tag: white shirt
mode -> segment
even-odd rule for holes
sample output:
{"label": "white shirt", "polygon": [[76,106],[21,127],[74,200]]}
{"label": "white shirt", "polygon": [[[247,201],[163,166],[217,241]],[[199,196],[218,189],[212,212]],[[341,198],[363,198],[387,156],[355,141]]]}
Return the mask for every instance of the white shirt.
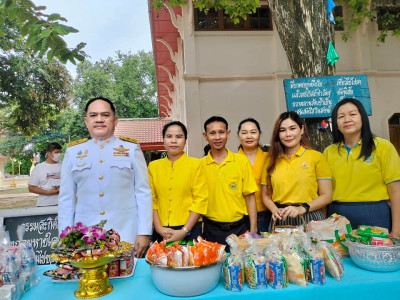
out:
{"label": "white shirt", "polygon": [[[62,165],[59,163],[50,164],[46,162],[37,165],[33,170],[29,180],[28,185],[36,186],[44,190],[50,190],[55,187],[59,187],[61,182],[60,178]],[[58,205],[58,194],[54,195],[39,195],[37,202],[37,206],[43,206]]]}

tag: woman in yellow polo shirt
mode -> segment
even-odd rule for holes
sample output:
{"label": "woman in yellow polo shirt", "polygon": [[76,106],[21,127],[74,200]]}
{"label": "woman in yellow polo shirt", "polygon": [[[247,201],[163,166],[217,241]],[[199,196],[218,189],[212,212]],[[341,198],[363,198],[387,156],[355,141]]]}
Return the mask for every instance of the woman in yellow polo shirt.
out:
{"label": "woman in yellow polo shirt", "polygon": [[324,154],[331,168],[333,181],[333,201],[328,210],[329,213],[336,213],[346,216],[354,229],[361,225],[373,225],[388,228],[394,236],[400,236],[400,158],[394,146],[387,140],[373,136],[371,131],[367,114],[361,102],[351,97],[338,102],[332,112],[332,127],[334,143],[325,149]]}
{"label": "woman in yellow polo shirt", "polygon": [[196,238],[202,234],[202,222],[199,222],[200,217],[207,212],[208,196],[208,190],[205,173],[202,165],[199,159],[195,158],[189,157],[184,153],[187,137],[187,129],[180,121],[172,121],[164,126],[162,133],[164,145],[168,155],[164,158],[151,162],[148,167],[150,183],[153,196],[153,223],[154,227],[153,236],[153,241],[160,241],[165,240],[168,242],[176,240],[191,240]]}
{"label": "woman in yellow polo shirt", "polygon": [[330,203],[332,198],[331,172],[329,166],[321,153],[312,149],[307,134],[304,123],[297,113],[293,111],[282,113],[277,120],[273,130],[269,152],[263,172],[262,182],[262,195],[264,204],[272,213],[272,217],[276,222],[277,225],[301,225],[303,222],[299,216],[302,215],[306,222],[313,220],[323,220],[325,217],[321,209]]}
{"label": "woman in yellow polo shirt", "polygon": [[240,121],[238,128],[238,135],[240,142],[238,153],[248,158],[252,167],[253,174],[258,186],[259,190],[255,195],[257,210],[257,228],[259,232],[267,232],[271,217],[271,212],[267,209],[263,203],[261,193],[261,179],[263,168],[267,154],[267,153],[262,150],[259,143],[260,139],[261,131],[258,121],[252,118],[248,118]]}

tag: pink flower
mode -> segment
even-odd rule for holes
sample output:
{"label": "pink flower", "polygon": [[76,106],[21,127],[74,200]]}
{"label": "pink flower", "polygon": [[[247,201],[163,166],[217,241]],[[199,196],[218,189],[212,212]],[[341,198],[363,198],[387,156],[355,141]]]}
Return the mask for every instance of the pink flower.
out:
{"label": "pink flower", "polygon": [[64,238],[65,237],[70,233],[72,232],[72,228],[69,226],[68,226],[61,232],[60,237],[60,238]]}
{"label": "pink flower", "polygon": [[92,232],[88,232],[87,234],[82,237],[82,241],[83,240],[85,244],[95,244],[95,240],[92,234],[90,233]]}
{"label": "pink flower", "polygon": [[105,236],[106,232],[102,227],[94,226],[90,229],[90,231],[91,235],[96,239],[98,239],[105,240]]}
{"label": "pink flower", "polygon": [[79,222],[77,223],[76,224],[72,226],[72,230],[75,230],[81,232],[82,234],[86,234],[88,231],[88,229],[83,223]]}

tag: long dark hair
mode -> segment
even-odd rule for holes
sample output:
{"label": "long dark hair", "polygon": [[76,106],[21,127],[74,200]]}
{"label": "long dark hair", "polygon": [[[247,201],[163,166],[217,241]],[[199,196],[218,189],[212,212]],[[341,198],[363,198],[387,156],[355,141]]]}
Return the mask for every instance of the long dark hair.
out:
{"label": "long dark hair", "polygon": [[297,123],[301,130],[302,127],[304,131],[300,141],[300,143],[304,148],[308,149],[312,149],[304,121],[302,120],[296,112],[292,111],[288,111],[281,114],[276,121],[274,127],[271,139],[269,151],[269,156],[267,168],[267,186],[269,195],[272,196],[272,192],[271,175],[275,168],[277,160],[280,156],[284,155],[285,148],[281,141],[279,136],[280,126],[283,121],[287,119],[290,119]]}
{"label": "long dark hair", "polygon": [[332,112],[332,126],[333,142],[338,145],[338,150],[340,150],[341,144],[344,143],[344,136],[340,130],[338,129],[337,120],[338,109],[343,105],[350,103],[356,106],[361,116],[362,123],[361,136],[362,141],[360,154],[358,158],[362,158],[364,160],[370,157],[372,153],[375,149],[374,136],[371,131],[368,116],[362,103],[358,100],[354,98],[345,98],[337,103],[334,108]]}
{"label": "long dark hair", "polygon": [[170,126],[175,126],[173,125],[179,126],[182,130],[184,134],[185,140],[187,140],[187,129],[186,127],[182,122],[178,121],[172,121],[166,124],[165,124],[162,130],[162,136],[164,140],[166,132]]}
{"label": "long dark hair", "polygon": [[[251,122],[251,123],[255,124],[260,134],[261,134],[261,129],[258,121],[253,118],[247,118],[243,120],[239,123],[237,133],[239,135],[242,125],[247,122]],[[238,149],[242,149],[243,151],[243,146],[240,144],[238,148]],[[260,148],[260,145],[259,146]]]}

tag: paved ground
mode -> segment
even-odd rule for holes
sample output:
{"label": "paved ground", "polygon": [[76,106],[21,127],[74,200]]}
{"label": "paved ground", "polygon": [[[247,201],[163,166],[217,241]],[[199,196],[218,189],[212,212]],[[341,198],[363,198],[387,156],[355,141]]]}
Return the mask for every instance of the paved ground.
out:
{"label": "paved ground", "polygon": [[31,207],[35,207],[36,205],[38,195],[31,193],[22,193],[20,194],[0,194],[0,209],[20,208]]}

